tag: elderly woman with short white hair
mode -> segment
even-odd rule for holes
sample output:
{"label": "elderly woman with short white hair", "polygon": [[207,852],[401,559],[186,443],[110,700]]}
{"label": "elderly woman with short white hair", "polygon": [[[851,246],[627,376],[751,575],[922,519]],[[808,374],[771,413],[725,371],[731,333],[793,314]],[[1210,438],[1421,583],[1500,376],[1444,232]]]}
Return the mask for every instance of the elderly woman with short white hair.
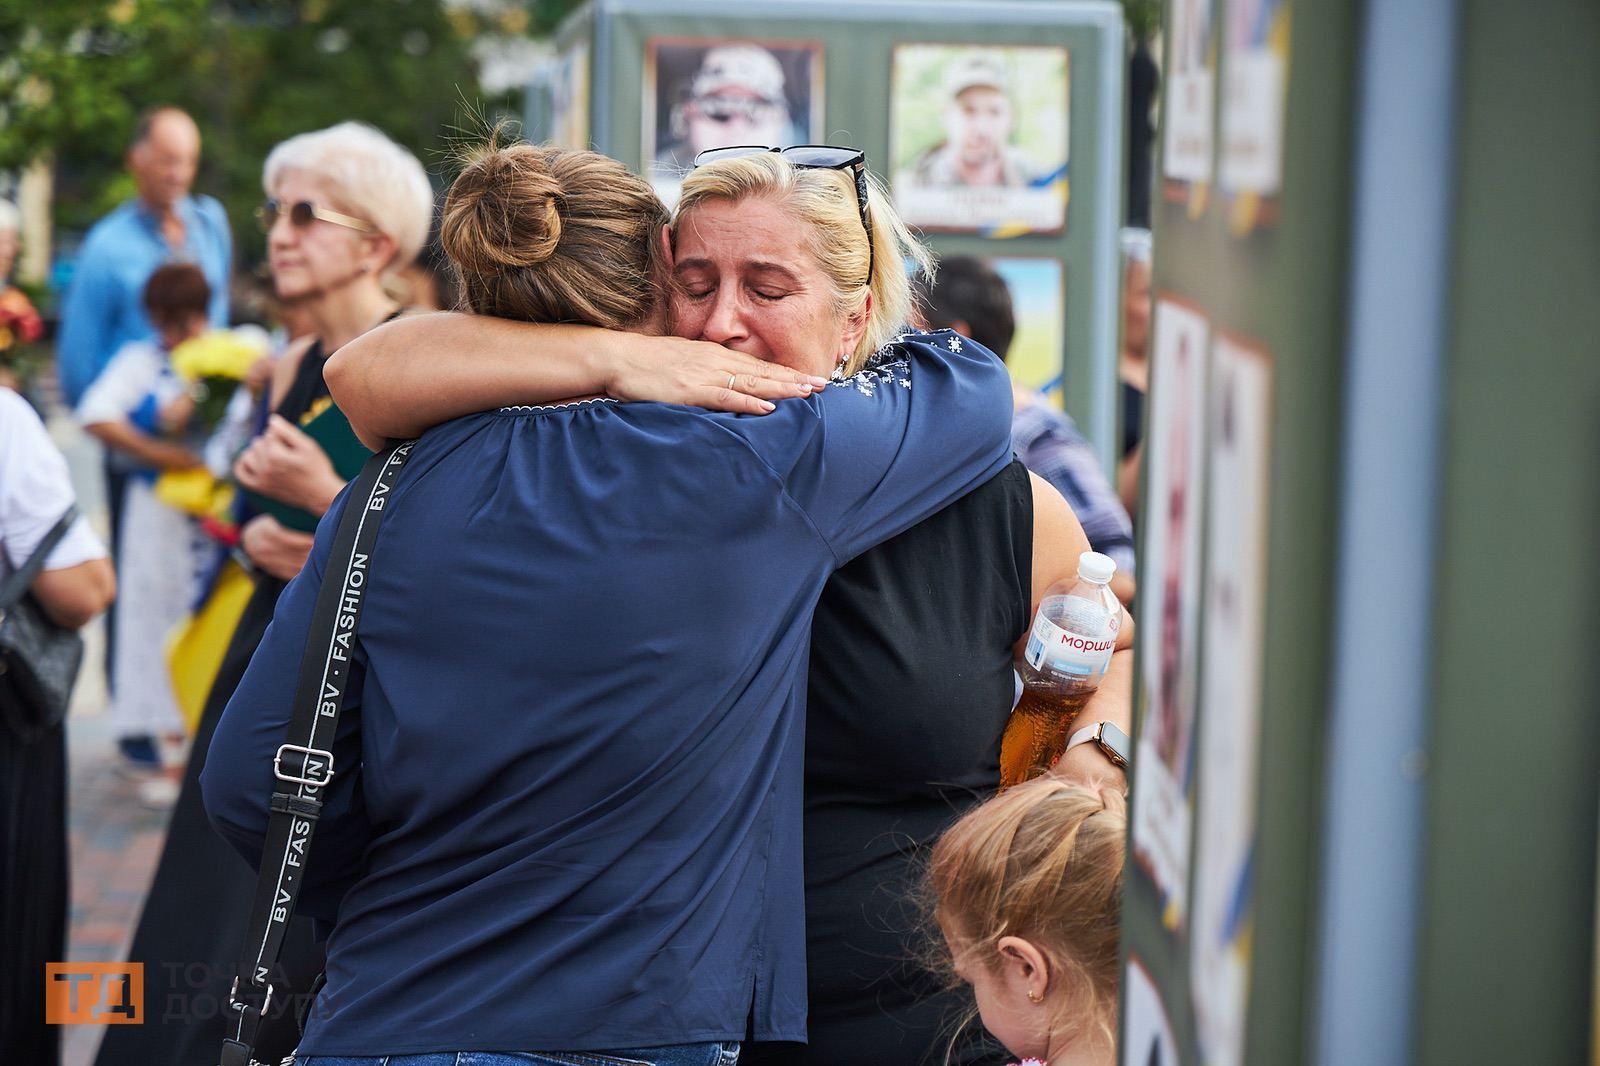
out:
{"label": "elderly woman with short white hair", "polygon": [[[229,970],[241,942],[255,877],[206,823],[198,779],[215,725],[270,622],[279,594],[304,564],[318,520],[368,455],[330,398],[322,376],[325,359],[346,342],[402,312],[385,282],[417,258],[432,218],[433,192],[423,167],[412,154],[370,126],[348,122],[286,139],[269,154],[262,177],[266,198],[259,210],[277,295],[305,308],[314,332],[292,343],[276,362],[265,427],[234,465],[250,511],[235,555],[255,576],[256,588],[238,623],[204,709],[161,863],[129,956],[146,964],[147,979],[174,985],[147,989],[147,1002],[169,1002],[161,993],[226,1002]],[[103,1045],[101,1062],[214,1063],[223,1034],[221,1016],[152,1017],[144,1026],[116,1026]],[[297,919],[287,938],[280,989],[305,992],[322,962],[306,919]],[[264,1020],[259,1049],[263,1061],[276,1061],[292,1049],[297,1035],[292,1012]],[[187,983],[204,967],[203,988]]]}

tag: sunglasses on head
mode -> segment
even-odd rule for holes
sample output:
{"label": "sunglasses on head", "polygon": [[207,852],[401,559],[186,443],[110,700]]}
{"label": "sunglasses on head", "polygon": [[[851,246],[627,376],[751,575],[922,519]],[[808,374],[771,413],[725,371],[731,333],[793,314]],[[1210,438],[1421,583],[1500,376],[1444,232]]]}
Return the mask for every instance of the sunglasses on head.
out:
{"label": "sunglasses on head", "polygon": [[817,145],[800,145],[783,148],[768,146],[745,145],[709,149],[698,153],[693,160],[694,168],[723,160],[768,153],[777,153],[799,169],[852,170],[855,183],[859,214],[869,249],[869,265],[865,284],[870,285],[875,264],[875,254],[868,214],[869,197],[864,151],[852,147]]}
{"label": "sunglasses on head", "polygon": [[291,225],[297,229],[304,229],[319,220],[342,226],[366,233],[376,232],[376,227],[361,219],[319,207],[309,201],[302,201],[286,204],[276,199],[268,199],[255,210],[256,217],[263,231],[271,231],[280,216],[286,214]]}

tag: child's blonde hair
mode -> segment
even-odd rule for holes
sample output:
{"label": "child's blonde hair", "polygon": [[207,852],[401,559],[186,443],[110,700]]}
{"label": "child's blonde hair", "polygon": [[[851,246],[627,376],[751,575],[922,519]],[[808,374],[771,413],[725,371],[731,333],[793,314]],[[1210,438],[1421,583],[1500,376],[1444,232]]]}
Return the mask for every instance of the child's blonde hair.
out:
{"label": "child's blonde hair", "polygon": [[1120,904],[1126,828],[1126,801],[1116,789],[1096,791],[1048,776],[1019,785],[968,813],[941,837],[930,858],[929,881],[935,916],[950,942],[950,951],[993,969],[1001,964],[998,942],[1007,935],[1026,939],[1046,955],[1053,983],[1059,977],[1069,991],[1061,1017],[1052,1020],[1052,1030],[1064,1047],[1098,1028],[1100,1037],[1114,1042],[1118,983]]}

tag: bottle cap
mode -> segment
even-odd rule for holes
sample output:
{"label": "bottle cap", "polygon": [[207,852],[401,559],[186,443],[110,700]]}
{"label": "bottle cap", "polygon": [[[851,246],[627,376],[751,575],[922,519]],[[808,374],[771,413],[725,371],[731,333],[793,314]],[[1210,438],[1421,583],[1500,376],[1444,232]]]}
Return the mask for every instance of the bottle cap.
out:
{"label": "bottle cap", "polygon": [[1098,584],[1108,584],[1116,570],[1116,562],[1108,556],[1099,552],[1090,551],[1080,554],[1078,575],[1080,579]]}

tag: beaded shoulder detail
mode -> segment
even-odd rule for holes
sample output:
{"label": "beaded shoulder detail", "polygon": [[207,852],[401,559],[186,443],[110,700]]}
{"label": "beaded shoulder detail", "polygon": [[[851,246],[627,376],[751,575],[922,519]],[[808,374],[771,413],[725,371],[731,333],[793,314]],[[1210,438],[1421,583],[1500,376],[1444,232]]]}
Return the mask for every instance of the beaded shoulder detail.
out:
{"label": "beaded shoulder detail", "polygon": [[872,360],[857,373],[834,382],[831,387],[842,388],[852,388],[863,395],[872,396],[880,386],[897,385],[907,389],[911,389],[910,366],[906,357],[886,347],[875,353]]}
{"label": "beaded shoulder detail", "polygon": [[942,345],[954,354],[963,351],[963,338],[951,330],[942,329],[932,332],[909,331],[898,334],[874,352],[863,368],[854,375],[836,381],[837,386],[852,387],[864,395],[873,395],[881,385],[895,384],[910,390],[909,359],[895,346],[909,339],[915,338],[925,343]]}
{"label": "beaded shoulder detail", "polygon": [[614,404],[619,401],[609,397],[596,397],[561,404],[539,405],[512,405],[500,407],[499,412],[513,414],[563,410],[593,404]]}

